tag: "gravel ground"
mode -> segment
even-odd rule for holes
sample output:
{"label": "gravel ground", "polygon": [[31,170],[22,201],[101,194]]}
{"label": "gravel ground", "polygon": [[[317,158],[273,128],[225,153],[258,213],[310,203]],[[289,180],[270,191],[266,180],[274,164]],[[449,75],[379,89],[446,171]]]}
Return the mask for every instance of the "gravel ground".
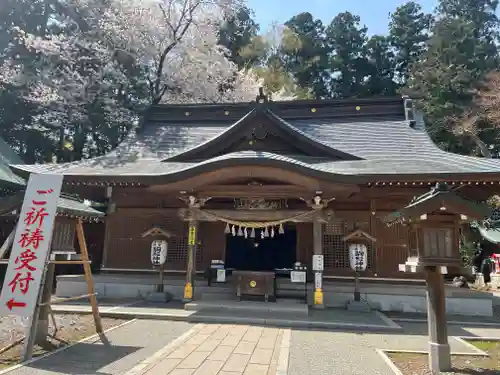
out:
{"label": "gravel ground", "polygon": [[[469,375],[471,374],[500,375],[500,342],[483,341],[483,342],[471,341],[471,343],[490,355],[490,357],[456,356],[452,356],[452,364],[453,368],[451,372],[446,372],[441,374]],[[428,356],[424,355],[403,353],[390,353],[389,356],[403,373],[405,375],[434,375],[428,368]]]}
{"label": "gravel ground", "polygon": [[[62,314],[55,316],[57,331],[55,336],[64,341],[60,341],[51,339],[48,345],[43,348],[35,346],[33,355],[38,356],[50,351],[54,350],[68,343],[72,343],[83,339],[96,333],[93,317],[90,315],[70,315]],[[0,348],[4,348],[25,335],[28,319],[12,316],[0,317]],[[2,367],[17,363],[23,348],[22,342],[0,355],[0,366]],[[128,321],[126,320],[102,318],[103,329],[108,329],[112,327]],[[54,327],[51,320],[49,326],[49,334],[54,334]]]}

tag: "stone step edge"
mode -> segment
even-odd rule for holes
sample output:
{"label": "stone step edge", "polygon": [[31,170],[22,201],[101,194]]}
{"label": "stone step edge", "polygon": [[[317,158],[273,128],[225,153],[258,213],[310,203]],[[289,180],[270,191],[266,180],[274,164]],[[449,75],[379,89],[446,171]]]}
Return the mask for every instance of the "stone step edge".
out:
{"label": "stone step edge", "polygon": [[[200,313],[188,315],[156,313],[137,313],[122,311],[104,311],[100,314],[103,318],[126,319],[138,319],[159,320],[182,321],[193,323],[243,324],[250,324],[288,328],[311,328],[335,330],[336,329],[347,329],[355,331],[385,332],[389,331],[393,332],[398,331],[403,331],[403,327],[397,327],[386,325],[340,322],[318,321],[291,319],[269,318],[236,317],[232,316],[220,316],[204,315]],[[84,311],[74,311],[61,309],[56,312],[59,314],[73,314],[90,315],[92,312]]]}
{"label": "stone step edge", "polygon": [[184,304],[184,309],[188,311],[214,310],[219,311],[228,311],[235,310],[240,311],[269,312],[282,312],[299,313],[308,315],[308,308],[306,305],[300,306],[285,306],[273,304],[269,306],[265,306],[259,305],[257,306],[245,305],[240,306],[236,305],[231,305],[208,303],[204,302],[200,303],[191,302]]}

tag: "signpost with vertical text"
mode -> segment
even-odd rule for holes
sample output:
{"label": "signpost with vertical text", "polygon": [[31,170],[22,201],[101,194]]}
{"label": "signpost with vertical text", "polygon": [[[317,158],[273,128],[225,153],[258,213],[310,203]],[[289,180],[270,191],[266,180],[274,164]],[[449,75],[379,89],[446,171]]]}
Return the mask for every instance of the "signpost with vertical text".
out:
{"label": "signpost with vertical text", "polygon": [[58,200],[62,185],[63,175],[31,175],[29,180],[13,242],[12,249],[0,297],[0,316],[13,315],[32,318],[36,309],[41,285],[44,276],[45,266],[48,258]]}

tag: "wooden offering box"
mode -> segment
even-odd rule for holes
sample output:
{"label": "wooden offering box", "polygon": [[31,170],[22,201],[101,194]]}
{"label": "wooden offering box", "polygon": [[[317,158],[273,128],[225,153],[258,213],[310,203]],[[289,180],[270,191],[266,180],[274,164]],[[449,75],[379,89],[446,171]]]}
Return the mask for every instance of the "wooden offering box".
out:
{"label": "wooden offering box", "polygon": [[243,295],[263,296],[266,302],[269,300],[269,297],[275,297],[275,284],[274,282],[275,276],[274,272],[264,272],[242,271],[233,271],[233,279],[235,284],[237,296],[240,300]]}

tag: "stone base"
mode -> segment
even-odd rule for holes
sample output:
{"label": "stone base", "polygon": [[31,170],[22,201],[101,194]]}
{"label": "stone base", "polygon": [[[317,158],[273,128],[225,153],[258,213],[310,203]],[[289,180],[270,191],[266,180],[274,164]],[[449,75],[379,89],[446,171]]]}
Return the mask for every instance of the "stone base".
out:
{"label": "stone base", "polygon": [[364,312],[369,312],[371,311],[371,307],[370,306],[367,302],[363,301],[356,301],[352,300],[347,303],[347,308],[349,311]]}
{"label": "stone base", "polygon": [[166,292],[162,293],[154,292],[152,293],[151,293],[146,296],[146,300],[150,302],[168,302],[172,300],[172,296],[170,293]]}
{"label": "stone base", "polygon": [[491,275],[490,273],[491,281],[491,285],[492,289],[500,289],[500,273],[492,273]]}
{"label": "stone base", "polygon": [[429,342],[429,368],[435,373],[445,372],[450,371],[451,367],[451,361],[450,348],[449,344],[440,344]]}
{"label": "stone base", "polygon": [[[391,281],[375,284],[365,280],[360,298],[367,301],[374,310],[427,314],[426,290],[424,285],[409,283],[405,285],[395,285]],[[119,275],[98,274],[94,276],[95,288],[99,298],[128,298],[143,299],[153,291],[157,278],[152,276],[139,276],[127,274]],[[493,299],[491,293],[446,286],[446,312],[450,315],[486,316],[493,317]],[[346,308],[347,303],[353,299],[353,284],[344,282],[325,282],[323,288],[323,303],[326,308]],[[78,296],[87,293],[87,284],[83,275],[62,275],[57,277],[57,287],[56,296],[60,298]],[[215,301],[235,299],[235,291],[227,284],[213,284],[210,288],[200,280],[194,291],[194,300],[208,300]],[[183,301],[185,277],[170,277],[165,282],[165,291],[171,294],[174,300]],[[309,285],[308,298],[308,303],[313,309],[314,297],[313,285]],[[303,294],[303,285],[293,294],[287,292],[286,297],[300,298]],[[276,279],[279,283],[283,283],[289,287],[293,285],[280,279]]]}

